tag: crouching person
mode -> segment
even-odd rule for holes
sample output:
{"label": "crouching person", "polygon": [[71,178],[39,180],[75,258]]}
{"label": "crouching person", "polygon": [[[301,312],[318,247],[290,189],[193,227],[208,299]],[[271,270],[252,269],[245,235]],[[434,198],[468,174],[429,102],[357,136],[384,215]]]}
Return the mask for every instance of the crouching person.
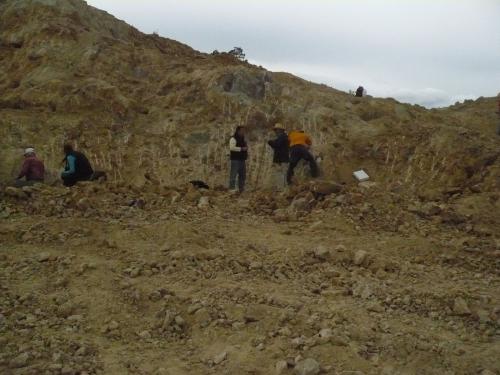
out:
{"label": "crouching person", "polygon": [[30,186],[36,183],[43,183],[44,179],[45,171],[44,163],[37,158],[34,148],[29,148],[25,149],[24,154],[24,161],[20,172],[14,184],[16,188],[17,187]]}
{"label": "crouching person", "polygon": [[287,175],[287,183],[292,185],[292,179],[294,175],[294,169],[302,159],[309,164],[311,175],[314,179],[319,176],[319,169],[314,157],[310,151],[312,144],[310,137],[303,131],[299,130],[296,130],[289,133],[290,155],[290,161],[288,170]]}
{"label": "crouching person", "polygon": [[74,185],[79,181],[88,181],[92,179],[94,172],[89,161],[86,156],[82,153],[74,150],[72,146],[67,143],[64,147],[64,151],[65,157],[62,161],[66,164],[64,170],[61,175],[64,186],[70,187]]}

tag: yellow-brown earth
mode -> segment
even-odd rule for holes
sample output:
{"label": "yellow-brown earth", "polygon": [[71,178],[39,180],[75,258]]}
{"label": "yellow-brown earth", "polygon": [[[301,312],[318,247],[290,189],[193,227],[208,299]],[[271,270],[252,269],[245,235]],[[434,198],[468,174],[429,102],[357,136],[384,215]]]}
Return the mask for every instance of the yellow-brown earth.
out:
{"label": "yellow-brown earth", "polygon": [[[13,374],[317,374],[500,374],[500,261],[499,140],[495,133],[495,100],[489,97],[443,109],[429,110],[388,99],[356,98],[325,86],[313,84],[284,73],[273,73],[224,55],[208,56],[174,41],[142,33],[79,0],[0,0],[0,182],[5,186],[17,175],[23,147],[34,146],[49,168],[49,184],[19,190],[3,187],[0,205],[0,373]],[[266,144],[271,126],[278,121],[312,134],[315,155],[321,155],[322,182],[309,183],[302,177],[291,191],[276,195],[266,191],[272,158]],[[201,192],[185,184],[192,179],[202,179],[214,187],[227,184],[227,139],[238,123],[250,128],[249,192],[237,197],[219,188]],[[85,183],[69,190],[57,184],[62,142],[71,141],[90,156],[95,166],[108,172],[108,182]],[[371,183],[356,184],[351,172],[362,167],[373,177]]]}

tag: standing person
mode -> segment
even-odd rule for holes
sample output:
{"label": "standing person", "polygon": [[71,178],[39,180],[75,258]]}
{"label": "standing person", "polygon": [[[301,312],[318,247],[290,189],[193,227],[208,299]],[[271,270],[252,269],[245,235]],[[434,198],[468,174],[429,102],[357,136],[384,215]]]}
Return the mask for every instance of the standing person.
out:
{"label": "standing person", "polygon": [[279,123],[276,123],[273,129],[276,135],[276,138],[268,141],[269,146],[273,149],[274,153],[273,158],[273,188],[279,191],[284,190],[287,184],[287,175],[288,165],[290,160],[289,155],[289,145],[288,136],[283,125]]}
{"label": "standing person", "polygon": [[[37,158],[34,148],[30,147],[25,149],[24,154],[24,161],[20,172],[15,182],[16,187],[30,186],[36,183],[43,183],[44,179],[45,171],[44,163]],[[25,176],[25,180],[21,179]]]}
{"label": "standing person", "polygon": [[355,96],[358,97],[362,97],[366,95],[366,90],[362,87],[364,86],[359,86],[356,91]]}
{"label": "standing person", "polygon": [[230,155],[230,169],[229,190],[236,191],[236,178],[238,175],[238,188],[239,192],[243,192],[245,187],[246,175],[246,162],[248,155],[248,147],[244,135],[245,131],[243,126],[238,126],[235,131],[234,135],[230,139],[229,143]]}
{"label": "standing person", "polygon": [[288,137],[290,146],[290,162],[287,174],[287,183],[290,184],[292,183],[292,178],[294,174],[294,170],[297,165],[299,161],[303,159],[309,163],[312,178],[315,178],[319,176],[319,170],[316,162],[313,155],[311,154],[310,149],[312,142],[309,136],[303,131],[299,130],[300,131],[295,130],[295,131],[290,132]]}
{"label": "standing person", "polygon": [[86,156],[82,153],[74,150],[72,146],[66,143],[63,148],[65,156],[63,160],[65,163],[65,168],[61,175],[62,180],[64,185],[69,187],[75,185],[79,181],[86,181],[91,180],[94,172],[89,161]]}
{"label": "standing person", "polygon": [[498,118],[498,122],[496,131],[497,135],[500,135],[500,92],[497,96],[498,101],[497,114]]}

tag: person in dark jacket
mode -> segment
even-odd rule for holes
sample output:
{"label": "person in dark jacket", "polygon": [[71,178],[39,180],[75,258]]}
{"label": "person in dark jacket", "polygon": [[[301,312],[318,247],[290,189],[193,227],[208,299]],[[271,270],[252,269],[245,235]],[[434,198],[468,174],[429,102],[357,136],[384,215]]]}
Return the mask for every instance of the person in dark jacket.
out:
{"label": "person in dark jacket", "polygon": [[361,97],[365,96],[365,88],[364,90],[363,86],[359,86],[356,91],[355,96],[357,97]]}
{"label": "person in dark jacket", "polygon": [[276,135],[275,139],[268,141],[269,146],[273,148],[274,153],[273,158],[273,188],[278,191],[284,190],[287,185],[286,177],[290,158],[289,157],[289,143],[288,136],[283,125],[277,122],[273,129]]}
{"label": "person in dark jacket", "polygon": [[[15,182],[16,187],[30,186],[36,183],[43,183],[44,179],[45,169],[43,162],[37,158],[34,148],[31,147],[24,150],[24,161],[20,172]],[[26,180],[22,180],[23,177]]]}
{"label": "person in dark jacket", "polygon": [[65,164],[65,168],[61,175],[62,180],[64,185],[69,187],[75,185],[79,181],[87,181],[92,179],[94,172],[89,161],[86,156],[82,153],[74,150],[72,146],[67,143],[64,147],[64,151],[65,157],[63,160]]}
{"label": "person in dark jacket", "polygon": [[235,131],[234,135],[230,139],[229,143],[230,155],[230,169],[229,190],[236,191],[236,177],[238,177],[238,188],[239,192],[243,192],[245,188],[246,174],[246,162],[248,155],[248,147],[244,135],[244,127],[238,126]]}

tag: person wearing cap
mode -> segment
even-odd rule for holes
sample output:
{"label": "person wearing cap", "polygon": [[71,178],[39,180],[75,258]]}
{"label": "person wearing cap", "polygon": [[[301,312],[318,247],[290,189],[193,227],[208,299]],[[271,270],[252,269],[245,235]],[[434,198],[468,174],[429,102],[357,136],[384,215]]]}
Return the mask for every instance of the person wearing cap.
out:
{"label": "person wearing cap", "polygon": [[[16,179],[15,186],[17,187],[30,186],[36,183],[43,183],[44,179],[45,171],[44,163],[37,158],[34,148],[30,147],[25,149],[24,154],[24,161],[20,172]],[[25,180],[21,179],[25,178]]]}
{"label": "person wearing cap", "polygon": [[286,179],[289,161],[289,145],[288,136],[283,125],[277,122],[273,128],[277,138],[268,141],[268,145],[274,150],[273,159],[273,188],[278,191],[284,190],[287,184],[287,179]]}
{"label": "person wearing cap", "polygon": [[240,193],[244,191],[246,178],[246,162],[248,155],[248,147],[244,135],[245,131],[243,126],[238,126],[235,131],[234,135],[231,137],[229,142],[230,158],[231,163],[230,168],[229,189],[232,191],[236,191],[236,177],[238,177],[238,189]]}
{"label": "person wearing cap", "polygon": [[66,144],[63,149],[65,156],[63,160],[65,164],[65,168],[61,175],[63,182],[64,186],[70,187],[74,185],[79,181],[88,181],[93,178],[94,172],[89,161],[86,156],[82,153],[74,150],[70,144]]}
{"label": "person wearing cap", "polygon": [[312,142],[310,138],[304,131],[300,130],[295,130],[290,132],[288,136],[290,147],[290,162],[287,173],[287,183],[291,185],[294,172],[295,168],[302,159],[309,163],[312,178],[315,178],[319,176],[319,170],[316,162],[314,157],[310,151],[310,147],[312,146]]}

